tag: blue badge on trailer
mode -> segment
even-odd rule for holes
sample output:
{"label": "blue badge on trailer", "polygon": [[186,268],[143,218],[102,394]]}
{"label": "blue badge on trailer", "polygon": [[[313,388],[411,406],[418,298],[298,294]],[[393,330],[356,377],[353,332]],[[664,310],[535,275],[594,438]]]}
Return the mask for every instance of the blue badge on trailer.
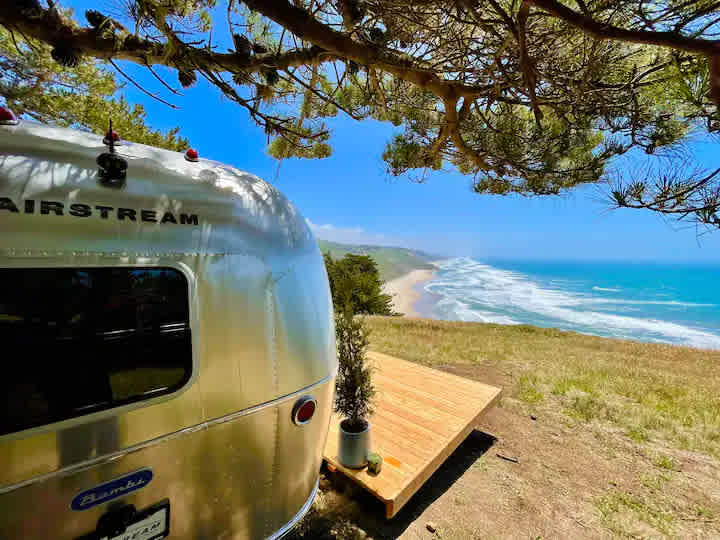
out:
{"label": "blue badge on trailer", "polygon": [[86,510],[115,499],[128,495],[128,494],[144,487],[152,481],[153,475],[151,468],[144,468],[83,491],[74,497],[71,503],[72,510],[79,511]]}

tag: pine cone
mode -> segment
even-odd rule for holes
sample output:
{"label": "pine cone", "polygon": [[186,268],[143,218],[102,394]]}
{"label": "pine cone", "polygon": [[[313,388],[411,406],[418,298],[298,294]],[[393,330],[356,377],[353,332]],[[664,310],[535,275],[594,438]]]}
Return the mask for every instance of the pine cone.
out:
{"label": "pine cone", "polygon": [[257,96],[263,101],[268,102],[273,98],[274,94],[273,89],[269,86],[257,84],[256,85]]}
{"label": "pine cone", "polygon": [[37,16],[42,14],[42,8],[38,0],[17,0],[16,7],[21,14],[27,16]]}
{"label": "pine cone", "polygon": [[81,54],[79,50],[71,47],[71,46],[63,44],[56,44],[51,52],[52,58],[59,64],[65,67],[75,68],[79,65]]}
{"label": "pine cone", "polygon": [[364,16],[364,6],[362,6],[358,0],[341,0],[341,8],[344,26],[347,31],[352,30],[357,24],[361,22]]}
{"label": "pine cone", "polygon": [[274,86],[279,80],[279,75],[276,69],[271,68],[263,70],[262,75],[266,83],[270,86]]}
{"label": "pine cone", "polygon": [[273,135],[277,133],[277,130],[275,125],[268,123],[266,123],[265,127],[265,131],[266,135]]}
{"label": "pine cone", "polygon": [[252,49],[252,45],[248,38],[244,35],[238,34],[233,34],[233,39],[236,51],[240,55],[244,57],[249,57]]}
{"label": "pine cone", "polygon": [[385,42],[385,35],[381,28],[374,27],[369,30],[369,37],[372,42],[379,44]]}
{"label": "pine cone", "polygon": [[244,72],[233,73],[232,78],[234,83],[240,86],[248,84],[252,82],[252,79]]}
{"label": "pine cone", "polygon": [[719,109],[720,107],[720,54],[716,54],[710,58],[709,73],[710,97]]}
{"label": "pine cone", "polygon": [[107,17],[98,11],[94,10],[86,10],[85,16],[89,24],[94,28],[98,28],[106,21]]}
{"label": "pine cone", "polygon": [[197,76],[193,70],[185,71],[181,69],[178,73],[178,79],[180,83],[183,88],[187,88],[193,86],[197,80]]}
{"label": "pine cone", "polygon": [[124,38],[123,45],[126,48],[131,49],[135,49],[139,48],[143,45],[143,41],[137,36],[133,34],[129,34]]}

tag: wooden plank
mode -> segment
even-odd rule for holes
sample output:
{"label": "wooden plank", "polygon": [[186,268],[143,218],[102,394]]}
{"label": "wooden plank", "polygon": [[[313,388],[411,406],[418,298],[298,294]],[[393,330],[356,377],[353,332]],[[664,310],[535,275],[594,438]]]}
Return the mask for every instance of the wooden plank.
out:
{"label": "wooden plank", "polygon": [[[392,363],[392,373],[396,376],[400,375],[406,377],[420,376],[424,381],[432,381],[436,384],[453,392],[461,391],[468,394],[469,398],[475,396],[478,382],[464,377],[430,368],[423,365],[398,359],[385,354],[369,351],[368,358],[382,366],[383,360],[387,360]],[[418,389],[422,389],[426,386],[419,386]],[[395,362],[395,360],[400,360],[401,363]]]}
{"label": "wooden plank", "polygon": [[468,424],[465,428],[459,431],[455,437],[441,448],[439,453],[423,468],[418,470],[414,476],[399,489],[395,492],[391,498],[393,505],[388,519],[394,516],[405,504],[412,496],[420,488],[457,448],[475,428],[485,410],[485,409],[479,411],[474,420]]}
{"label": "wooden plank", "polygon": [[455,450],[476,426],[484,411],[494,404],[500,394],[500,389],[383,354],[372,352],[367,354],[377,368],[373,379],[377,390],[376,413],[371,420],[372,449],[384,458],[383,469],[379,475],[371,475],[365,470],[353,470],[344,468],[337,459],[339,418],[333,416],[324,455],[329,466],[347,476],[382,501],[385,505],[387,519],[392,518]]}

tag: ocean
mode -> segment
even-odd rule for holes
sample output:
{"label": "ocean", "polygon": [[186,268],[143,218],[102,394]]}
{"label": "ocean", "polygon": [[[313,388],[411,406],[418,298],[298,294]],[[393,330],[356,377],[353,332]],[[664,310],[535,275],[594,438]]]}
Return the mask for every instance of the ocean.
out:
{"label": "ocean", "polygon": [[642,341],[678,344],[702,348],[720,349],[720,265],[600,262],[548,262],[482,261],[469,258],[457,258],[438,262],[436,277],[420,286],[427,293],[416,307],[422,315],[438,319],[513,324],[526,324],[570,330],[594,335]]}

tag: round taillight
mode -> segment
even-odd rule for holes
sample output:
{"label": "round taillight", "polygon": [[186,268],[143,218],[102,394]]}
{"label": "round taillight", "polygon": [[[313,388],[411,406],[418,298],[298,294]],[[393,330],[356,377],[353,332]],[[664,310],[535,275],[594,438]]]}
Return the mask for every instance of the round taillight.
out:
{"label": "round taillight", "polygon": [[17,118],[13,112],[8,108],[4,107],[0,107],[0,125],[17,125],[19,122]]}
{"label": "round taillight", "polygon": [[196,162],[199,160],[199,156],[198,151],[192,148],[190,148],[186,151],[185,155],[185,159],[188,161],[192,162]]}
{"label": "round taillight", "polygon": [[294,424],[299,425],[305,425],[312,419],[317,407],[317,401],[311,396],[304,396],[298,400],[293,408],[292,419]]}

